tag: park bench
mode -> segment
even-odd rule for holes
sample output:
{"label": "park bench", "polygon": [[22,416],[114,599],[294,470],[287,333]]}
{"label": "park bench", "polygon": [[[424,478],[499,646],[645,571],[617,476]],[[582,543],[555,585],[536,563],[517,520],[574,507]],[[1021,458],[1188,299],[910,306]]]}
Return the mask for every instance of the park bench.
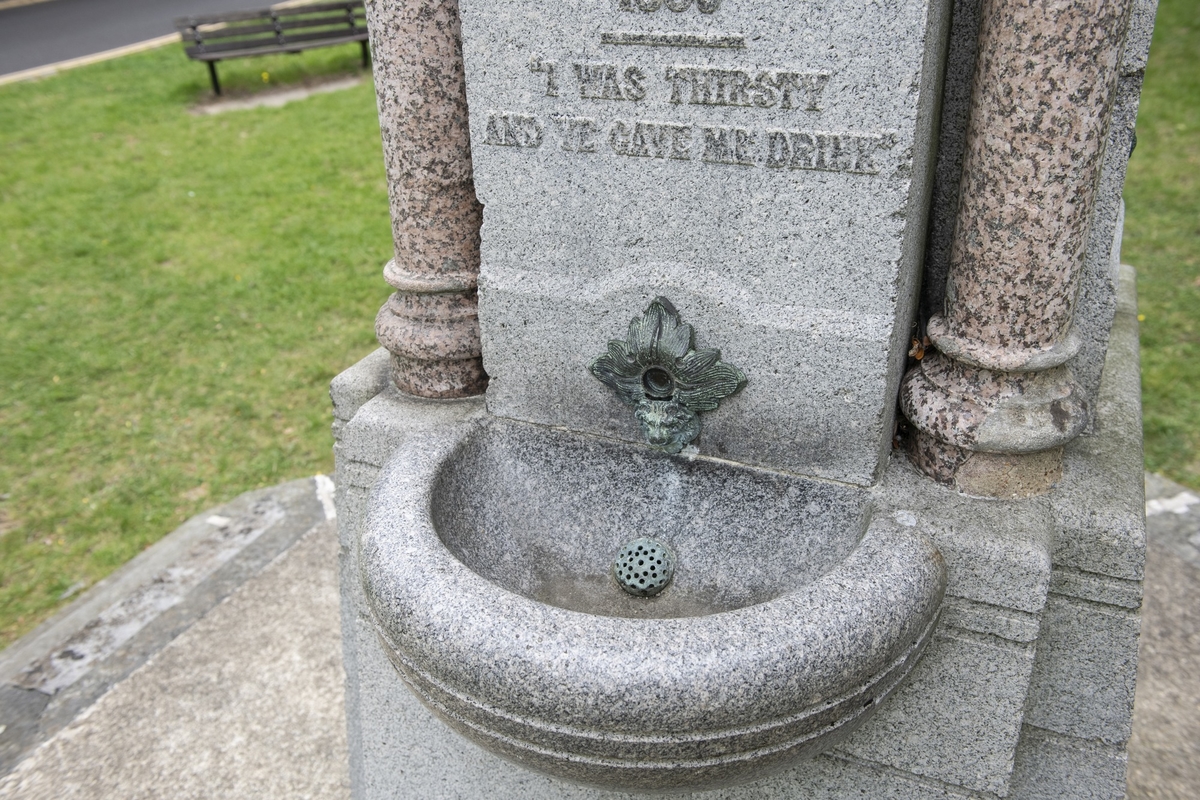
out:
{"label": "park bench", "polygon": [[350,0],[346,2],[329,2],[200,16],[179,17],[175,22],[189,58],[207,63],[214,93],[222,94],[215,64],[222,60],[279,53],[297,53],[305,50],[354,42],[360,42],[364,68],[369,64],[368,34],[362,0]]}

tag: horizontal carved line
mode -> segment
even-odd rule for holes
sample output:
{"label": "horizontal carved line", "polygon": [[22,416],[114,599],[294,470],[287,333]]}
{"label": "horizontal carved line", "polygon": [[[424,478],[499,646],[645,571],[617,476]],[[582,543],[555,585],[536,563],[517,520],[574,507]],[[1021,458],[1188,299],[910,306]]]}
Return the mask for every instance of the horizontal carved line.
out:
{"label": "horizontal carved line", "polygon": [[959,597],[947,595],[943,612],[944,623],[955,628],[993,636],[1022,644],[1035,641],[1038,636],[1040,625],[1039,616],[1036,614]]}
{"label": "horizontal carved line", "polygon": [[1050,593],[1061,596],[1070,597],[1099,604],[1134,610],[1141,608],[1143,592],[1141,582],[1112,577],[1069,567],[1055,566],[1051,575]]}
{"label": "horizontal carved line", "polygon": [[633,32],[601,32],[601,44],[662,47],[689,47],[745,49],[745,39],[743,35],[720,34],[661,33],[657,32],[645,33]]}

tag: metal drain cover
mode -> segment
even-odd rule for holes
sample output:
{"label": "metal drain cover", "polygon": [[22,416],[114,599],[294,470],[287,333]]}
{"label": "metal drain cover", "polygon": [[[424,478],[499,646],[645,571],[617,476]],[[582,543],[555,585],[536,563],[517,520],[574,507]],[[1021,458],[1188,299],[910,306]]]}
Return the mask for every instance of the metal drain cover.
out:
{"label": "metal drain cover", "polygon": [[651,538],[639,538],[629,542],[622,547],[613,564],[613,573],[621,588],[631,594],[644,597],[654,596],[666,588],[673,576],[675,564],[674,555],[666,546]]}

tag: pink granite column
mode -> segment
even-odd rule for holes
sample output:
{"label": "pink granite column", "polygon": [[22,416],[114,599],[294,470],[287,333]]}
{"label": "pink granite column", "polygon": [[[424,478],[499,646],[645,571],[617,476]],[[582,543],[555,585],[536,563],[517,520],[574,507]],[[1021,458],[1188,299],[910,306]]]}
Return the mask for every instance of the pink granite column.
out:
{"label": "pink granite column", "polygon": [[981,28],[959,208],[949,268],[944,315],[930,318],[926,332],[935,349],[903,378],[900,406],[917,431],[909,440],[909,456],[922,471],[967,493],[988,496],[1023,496],[1049,491],[1061,473],[1062,446],[1080,433],[1088,415],[1068,363],[1081,344],[1072,333],[1072,315],[1112,111],[1120,55],[1132,0],[983,0]]}
{"label": "pink granite column", "polygon": [[384,269],[385,280],[396,290],[376,318],[377,340],[392,353],[392,377],[397,387],[408,394],[432,398],[458,398],[482,393],[488,381],[482,367],[476,296],[482,207],[477,200],[473,184],[459,18],[457,0],[367,0],[366,5],[392,219],[394,258]]}

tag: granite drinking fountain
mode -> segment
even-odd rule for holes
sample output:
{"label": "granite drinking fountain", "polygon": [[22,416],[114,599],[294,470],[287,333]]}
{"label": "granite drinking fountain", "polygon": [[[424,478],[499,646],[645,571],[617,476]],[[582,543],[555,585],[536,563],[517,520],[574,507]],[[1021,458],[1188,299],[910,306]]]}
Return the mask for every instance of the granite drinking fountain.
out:
{"label": "granite drinking fountain", "polygon": [[[383,272],[395,291],[375,321],[381,348],[333,382],[351,773],[355,797],[604,798],[615,792],[708,792],[724,797],[1063,797],[1064,775],[1087,774],[1099,796],[1116,796],[1133,686],[1110,692],[1112,669],[1128,671],[1141,583],[1129,363],[1103,366],[1110,326],[1118,355],[1130,349],[1116,298],[1121,150],[1136,89],[1121,82],[1151,16],[1130,24],[1129,5],[1065,0],[1019,48],[1008,39],[1028,29],[1020,2],[959,1],[926,0],[778,3],[748,0],[526,0],[516,7],[479,0],[379,0],[367,4],[397,254]],[[1063,73],[1036,90],[1061,112],[1046,133],[1076,142],[1077,183],[1095,193],[1059,213],[1061,251],[1076,247],[1074,266],[1039,277],[1037,254],[1011,282],[1078,299],[1075,315],[1005,329],[1008,302],[989,295],[969,257],[980,241],[969,226],[990,213],[988,183],[958,178],[997,171],[986,146],[1010,116],[990,117],[973,75],[1014,85],[1036,47]],[[1089,105],[1062,88],[1082,79],[1101,88]],[[1043,146],[1014,136],[1006,164]],[[1037,181],[1002,188],[1044,202]],[[1105,646],[1122,666],[1075,655]],[[1086,65],[1061,53],[1101,43]]]}
{"label": "granite drinking fountain", "polygon": [[[376,484],[358,554],[365,594],[387,654],[412,692],[451,727],[493,752],[549,774],[610,789],[675,790],[718,787],[761,777],[840,741],[876,708],[911,670],[929,642],[945,588],[945,564],[925,534],[877,514],[869,493],[859,488],[690,456],[671,456],[699,434],[698,413],[636,415],[651,448],[482,415],[474,421],[412,438],[398,447]],[[715,352],[691,349],[692,332],[661,297],[630,328],[629,342],[613,341],[591,370],[638,397],[637,409],[676,403],[713,408],[745,380]]]}

